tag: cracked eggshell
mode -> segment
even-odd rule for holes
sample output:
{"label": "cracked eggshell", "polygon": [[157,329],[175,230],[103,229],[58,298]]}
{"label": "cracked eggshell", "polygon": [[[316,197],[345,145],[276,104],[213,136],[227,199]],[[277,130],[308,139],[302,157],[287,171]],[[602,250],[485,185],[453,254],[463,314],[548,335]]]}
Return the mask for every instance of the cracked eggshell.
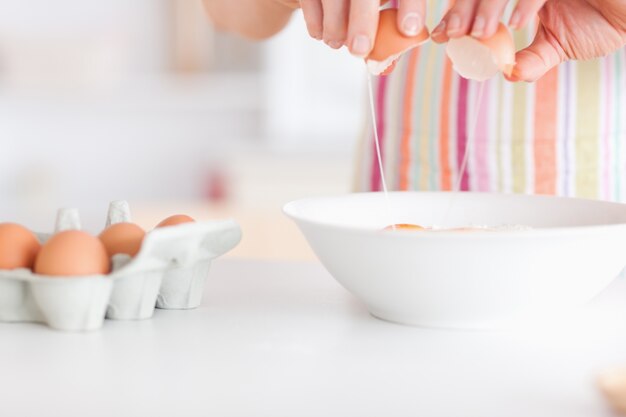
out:
{"label": "cracked eggshell", "polygon": [[509,77],[515,65],[515,56],[516,52],[515,47],[514,40],[509,30],[504,24],[500,23],[495,35],[486,39],[479,39],[469,36],[449,40],[446,47],[446,52],[451,61],[456,72],[464,78],[479,81],[484,81],[494,76],[500,71]]}
{"label": "cracked eggshell", "polygon": [[21,268],[32,269],[37,255],[41,246],[35,234],[23,226],[13,223],[0,223],[0,269],[5,270],[11,270]]}
{"label": "cracked eggshell", "polygon": [[34,272],[41,275],[53,277],[104,275],[110,273],[110,260],[104,245],[98,238],[82,231],[76,230],[65,230],[52,236],[41,248],[35,262]]}
{"label": "cracked eggshell", "polygon": [[366,63],[370,72],[375,75],[386,75],[392,71],[396,62],[402,54],[412,49],[421,45],[429,39],[429,31],[425,28],[417,35],[412,37],[408,37],[401,33],[397,26],[397,9],[392,8],[383,10],[380,13],[378,29],[373,49],[366,58]]}

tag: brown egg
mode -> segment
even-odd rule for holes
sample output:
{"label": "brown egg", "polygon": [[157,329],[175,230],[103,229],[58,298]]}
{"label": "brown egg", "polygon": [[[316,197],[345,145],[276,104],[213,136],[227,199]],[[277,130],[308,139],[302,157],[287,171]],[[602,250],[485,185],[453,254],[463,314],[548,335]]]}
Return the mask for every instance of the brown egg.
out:
{"label": "brown egg", "polygon": [[173,226],[185,223],[195,222],[195,220],[189,216],[182,214],[177,214],[179,215],[174,215],[167,218],[162,221],[156,226],[157,228],[162,227]]}
{"label": "brown egg", "polygon": [[100,234],[99,237],[106,249],[109,256],[110,257],[117,254],[126,254],[131,256],[135,256],[140,251],[142,242],[145,236],[145,231],[140,227],[134,223],[122,222],[111,225]]}
{"label": "brown egg", "polygon": [[9,270],[19,268],[27,268],[32,269],[36,256],[40,249],[40,243],[34,234],[24,227],[13,223],[0,223],[0,269]]}
{"label": "brown egg", "polygon": [[107,274],[110,270],[110,260],[104,245],[98,238],[82,231],[74,230],[68,230],[57,233],[53,236],[42,246],[36,259],[34,271],[38,274],[50,276],[78,276]]}
{"label": "brown egg", "polygon": [[397,9],[392,8],[383,10],[380,13],[378,29],[373,49],[366,58],[366,62],[371,73],[378,75],[385,75],[392,70],[398,58],[404,53],[420,45],[428,40],[430,36],[428,31],[425,27],[418,35],[411,37],[407,37],[399,31],[397,24]]}

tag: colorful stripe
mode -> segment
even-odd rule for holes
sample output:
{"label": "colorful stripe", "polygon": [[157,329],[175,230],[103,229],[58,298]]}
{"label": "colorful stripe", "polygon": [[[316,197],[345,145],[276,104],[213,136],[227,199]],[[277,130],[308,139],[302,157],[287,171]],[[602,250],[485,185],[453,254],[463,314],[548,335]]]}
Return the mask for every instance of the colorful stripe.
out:
{"label": "colorful stripe", "polygon": [[490,190],[489,154],[490,152],[489,145],[489,129],[490,119],[488,109],[489,97],[492,86],[492,82],[486,81],[476,85],[476,96],[472,117],[476,119],[469,127],[472,131],[470,133],[473,137],[475,155],[474,162],[475,166],[472,171],[476,173],[475,186],[477,191],[485,192]]}
{"label": "colorful stripe", "polygon": [[[625,68],[623,68],[622,61],[617,54],[615,58],[615,74],[620,76],[622,86],[614,89],[614,106],[615,110],[614,117],[615,122],[614,131],[614,159],[613,163],[614,167],[614,177],[615,181],[614,190],[614,199],[621,201],[623,193],[622,190],[623,183],[622,178],[624,171],[622,155],[623,150],[622,141],[624,139],[626,126],[622,126],[622,120],[626,111],[626,104],[623,105],[626,88],[626,77],[624,74]],[[623,60],[626,67],[626,54],[624,48],[621,52]]]}
{"label": "colorful stripe", "polygon": [[[375,85],[377,125],[388,183],[392,188],[404,190],[451,190],[459,180],[461,190],[553,194],[620,200],[626,199],[626,146],[622,143],[626,138],[626,49],[611,56],[587,62],[568,62],[551,71],[536,83],[510,83],[499,77],[484,83],[480,106],[476,106],[481,84],[461,79],[454,71],[444,52],[444,46],[429,43],[406,55],[389,77],[380,77]],[[358,183],[362,189],[380,190],[381,184],[373,137],[370,131],[366,147],[359,148],[367,163],[360,168],[363,173]],[[432,2],[437,8],[429,17],[429,27],[437,21],[447,2]],[[516,34],[517,48],[523,47],[533,38],[529,32]],[[466,172],[459,172],[466,151],[470,152]]]}
{"label": "colorful stripe", "polygon": [[436,190],[441,188],[440,180],[439,169],[438,163],[440,151],[438,137],[439,139],[439,125],[438,121],[441,117],[441,111],[440,106],[441,98],[439,94],[435,94],[434,89],[439,88],[440,90],[443,77],[444,61],[445,51],[441,48],[433,48],[435,52],[435,60],[436,64],[434,70],[434,76],[432,79],[432,85],[431,90],[428,95],[430,98],[429,102],[430,116],[428,133],[429,151],[429,156],[428,185],[430,190]]}
{"label": "colorful stripe", "polygon": [[549,72],[541,79],[537,82],[535,98],[534,138],[535,144],[534,148],[535,192],[539,194],[555,194],[557,175],[556,171],[557,165],[556,146],[557,130],[555,114],[557,114],[558,86],[558,69],[556,68]]}
{"label": "colorful stripe", "polygon": [[512,159],[513,192],[518,193],[523,193],[526,187],[525,140],[526,108],[526,98],[527,90],[525,85],[518,83],[513,86],[512,133],[511,147]]}
{"label": "colorful stripe", "polygon": [[[384,105],[388,80],[388,76],[379,76],[378,81],[376,95],[376,107],[375,111],[376,115],[376,128],[378,135],[379,144],[381,152],[381,157],[384,161],[384,155],[383,153],[385,141],[385,109]],[[375,139],[373,137],[371,142],[374,149],[372,153],[371,185],[370,188],[373,191],[381,191],[382,187],[380,172],[379,161],[377,156]]]}
{"label": "colorful stripe", "polygon": [[460,175],[460,185],[459,190],[464,191],[469,190],[469,173],[466,168],[462,173],[461,170],[467,147],[467,118],[469,81],[462,78],[460,80],[458,96],[457,119],[457,171],[457,178],[456,180],[458,183]]}
{"label": "colorful stripe", "polygon": [[430,132],[436,127],[431,124],[432,118],[431,114],[434,109],[429,99],[433,94],[433,89],[436,84],[435,77],[436,53],[437,49],[429,45],[424,51],[427,58],[423,60],[426,64],[423,78],[428,81],[423,84],[422,105],[422,110],[419,116],[424,125],[420,130],[419,135],[420,152],[419,167],[419,185],[420,189],[430,189],[431,155],[431,146],[432,142]]}
{"label": "colorful stripe", "polygon": [[[400,145],[401,136],[397,134],[402,129],[403,120],[398,117],[391,117],[388,115],[396,115],[401,113],[404,103],[402,99],[402,94],[405,85],[404,81],[404,77],[389,77],[387,85],[387,94],[385,98],[384,108],[386,113],[384,138],[385,138],[383,153],[384,157],[383,164],[387,186],[393,189],[397,189],[399,181],[399,173],[397,169],[391,169],[391,167],[397,167],[400,162],[401,156],[397,153]],[[398,63],[396,69],[401,73],[405,73],[406,67],[404,61]]]}
{"label": "colorful stripe", "polygon": [[415,85],[415,81],[417,74],[416,70],[421,48],[417,48],[410,52],[408,59],[404,97],[402,118],[403,122],[401,146],[400,152],[401,156],[400,169],[400,177],[399,190],[409,190],[409,182],[411,162],[411,140],[413,133],[413,121],[412,117],[413,105],[413,92]]}
{"label": "colorful stripe", "polygon": [[599,137],[600,115],[599,111],[600,101],[600,88],[587,88],[588,85],[600,86],[600,68],[596,61],[579,62],[579,71],[586,73],[585,79],[578,77],[577,82],[578,95],[575,128],[578,139],[575,145],[577,168],[575,176],[577,195],[586,198],[594,198],[598,196],[598,172],[597,168],[599,161]]}
{"label": "colorful stripe", "polygon": [[453,68],[450,61],[446,56],[444,64],[442,87],[442,95],[440,115],[440,134],[439,138],[440,156],[439,160],[441,180],[440,178],[441,190],[452,190],[450,159],[450,148],[449,144],[450,132],[450,123],[449,110],[451,101],[452,81]]}
{"label": "colorful stripe", "polygon": [[570,159],[571,159],[569,150],[570,146],[569,142],[570,130],[570,111],[569,104],[572,100],[571,93],[571,67],[570,62],[563,64],[564,82],[561,89],[564,90],[563,109],[563,120],[562,135],[561,139],[563,151],[562,150],[563,159],[563,163],[561,168],[562,190],[563,195],[567,196],[571,195],[569,183]]}
{"label": "colorful stripe", "polygon": [[458,170],[458,151],[457,147],[458,131],[458,115],[459,109],[458,102],[458,98],[461,87],[462,78],[457,76],[456,74],[453,74],[452,79],[450,95],[450,104],[448,108],[449,115],[448,116],[449,120],[448,127],[449,131],[448,140],[449,157],[448,162],[450,168],[451,178],[451,189],[457,186]]}
{"label": "colorful stripe", "polygon": [[610,57],[604,61],[602,66],[604,71],[604,92],[603,90],[604,99],[602,102],[601,112],[604,116],[604,120],[602,124],[603,128],[600,137],[602,141],[602,165],[601,174],[603,186],[601,198],[606,200],[611,198],[611,176],[610,172],[611,156],[611,144],[610,140],[612,131],[612,111],[613,71],[613,57]]}
{"label": "colorful stripe", "polygon": [[413,119],[413,125],[414,133],[412,138],[413,142],[412,155],[413,164],[411,173],[413,183],[417,188],[422,184],[421,179],[423,159],[424,158],[423,151],[421,144],[422,141],[421,132],[430,129],[427,125],[428,119],[423,117],[427,101],[424,95],[424,91],[429,80],[423,75],[427,71],[427,62],[433,58],[429,54],[429,50],[433,48],[431,43],[427,43],[420,47],[420,53],[422,58],[418,60],[417,69],[417,74],[416,83],[412,92],[414,107],[411,116]]}
{"label": "colorful stripe", "polygon": [[485,110],[486,114],[485,116],[489,122],[487,128],[488,144],[487,148],[488,154],[487,158],[488,162],[488,168],[490,176],[489,180],[488,191],[493,191],[498,190],[498,177],[499,169],[498,162],[499,154],[497,151],[497,146],[500,142],[498,133],[499,129],[498,122],[493,121],[493,115],[500,113],[500,107],[498,107],[498,99],[501,91],[502,79],[497,79],[491,82],[489,94],[486,99]]}
{"label": "colorful stripe", "polygon": [[512,157],[511,153],[512,133],[512,116],[511,111],[505,111],[503,110],[509,108],[512,101],[513,91],[513,84],[501,82],[501,94],[498,101],[498,107],[501,113],[497,119],[499,123],[499,139],[497,143],[498,147],[498,165],[499,169],[498,184],[498,191],[505,192],[512,192]]}

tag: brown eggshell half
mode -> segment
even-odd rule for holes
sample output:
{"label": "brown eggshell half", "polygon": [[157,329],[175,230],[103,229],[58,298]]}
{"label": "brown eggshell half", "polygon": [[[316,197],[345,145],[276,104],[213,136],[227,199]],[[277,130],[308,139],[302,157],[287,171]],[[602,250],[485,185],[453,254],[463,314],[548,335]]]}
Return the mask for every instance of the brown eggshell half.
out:
{"label": "brown eggshell half", "polygon": [[500,23],[496,32],[492,37],[485,39],[479,41],[486,46],[492,51],[496,63],[502,72],[508,76],[510,76],[515,65],[515,58],[516,52],[515,43],[512,35],[508,28],[502,23]]}
{"label": "brown eggshell half", "polygon": [[57,233],[53,236],[42,246],[36,259],[34,269],[35,273],[47,276],[76,276],[103,275],[110,272],[110,260],[103,244],[98,238],[82,231],[74,230],[68,230]]}
{"label": "brown eggshell half", "polygon": [[36,237],[31,231],[20,225],[12,223],[2,223],[0,226],[0,269],[8,270],[20,268],[25,268],[32,269],[41,245]]}
{"label": "brown eggshell half", "polygon": [[515,65],[515,45],[513,37],[509,30],[504,24],[500,23],[496,32],[492,37],[485,39],[478,39],[470,36],[466,36],[449,40],[446,49],[447,54],[451,61],[455,70],[462,76],[468,79],[483,81],[492,77],[502,71],[505,75],[510,76]]}
{"label": "brown eggshell half", "polygon": [[98,236],[106,248],[109,258],[117,254],[125,254],[133,257],[140,251],[143,240],[145,236],[145,231],[140,227],[134,223],[122,222],[111,225]]}
{"label": "brown eggshell half", "polygon": [[397,9],[391,8],[380,11],[378,30],[373,49],[366,58],[369,67],[374,67],[370,64],[380,64],[381,71],[375,71],[376,74],[382,74],[387,69],[404,53],[420,45],[429,39],[429,33],[425,26],[419,35],[411,37],[406,36],[400,32],[397,26]]}
{"label": "brown eggshell half", "polygon": [[156,226],[157,228],[171,226],[179,225],[179,224],[195,222],[195,220],[191,217],[187,215],[181,214],[177,214],[179,215],[174,215],[167,218],[162,221]]}

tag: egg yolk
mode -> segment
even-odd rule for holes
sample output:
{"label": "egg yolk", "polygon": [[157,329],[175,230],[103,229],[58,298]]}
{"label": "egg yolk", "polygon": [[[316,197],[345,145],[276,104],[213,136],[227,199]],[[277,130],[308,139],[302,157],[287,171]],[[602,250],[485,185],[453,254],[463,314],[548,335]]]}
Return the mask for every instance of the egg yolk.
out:
{"label": "egg yolk", "polygon": [[394,224],[396,225],[391,225],[384,228],[384,230],[415,230],[413,231],[427,230],[423,227],[418,225],[412,224]]}

